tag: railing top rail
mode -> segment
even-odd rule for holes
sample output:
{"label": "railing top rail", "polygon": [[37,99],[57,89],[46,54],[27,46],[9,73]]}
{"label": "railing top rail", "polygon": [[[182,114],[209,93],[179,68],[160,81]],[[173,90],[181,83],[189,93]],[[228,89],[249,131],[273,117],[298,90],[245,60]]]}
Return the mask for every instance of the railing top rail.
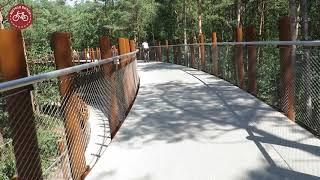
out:
{"label": "railing top rail", "polygon": [[2,92],[22,87],[30,85],[35,83],[42,82],[49,79],[56,78],[61,76],[79,72],[83,70],[88,69],[106,64],[108,64],[113,62],[124,57],[129,56],[136,54],[139,50],[136,50],[136,51],[121,55],[112,57],[94,62],[89,63],[75,66],[63,69],[53,71],[36,75],[31,76],[14,80],[9,81],[0,83],[0,92]]}
{"label": "railing top rail", "polygon": [[[260,41],[242,42],[218,42],[214,44],[218,46],[227,45],[244,45],[251,46],[249,45],[256,46],[270,45],[289,46],[295,45],[298,46],[320,46],[320,40],[316,40],[312,41]],[[189,46],[208,45],[213,45],[213,43],[196,43],[192,44],[183,44],[171,45],[167,45],[170,47],[185,46]],[[163,45],[159,46],[150,46],[150,48],[157,47],[166,47],[166,45]]]}

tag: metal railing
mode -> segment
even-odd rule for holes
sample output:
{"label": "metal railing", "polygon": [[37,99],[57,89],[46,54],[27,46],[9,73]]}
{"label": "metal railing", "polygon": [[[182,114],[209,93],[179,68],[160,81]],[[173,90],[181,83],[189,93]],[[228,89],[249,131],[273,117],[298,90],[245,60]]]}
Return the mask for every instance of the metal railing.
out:
{"label": "metal railing", "polygon": [[139,80],[136,68],[136,51],[118,56],[89,63],[10,81],[1,83],[0,84],[0,179],[10,179],[16,175],[25,179],[34,179],[34,177],[41,177],[47,179],[81,179],[94,165],[102,155],[112,138],[124,120],[134,100],[138,88]]}
{"label": "metal railing", "polygon": [[225,42],[197,44],[189,44],[154,46],[150,46],[150,60],[159,61],[177,64],[198,69],[214,75],[240,87],[278,110],[284,112],[287,116],[307,129],[317,136],[320,136],[320,48],[320,41],[272,41],[268,42]]}

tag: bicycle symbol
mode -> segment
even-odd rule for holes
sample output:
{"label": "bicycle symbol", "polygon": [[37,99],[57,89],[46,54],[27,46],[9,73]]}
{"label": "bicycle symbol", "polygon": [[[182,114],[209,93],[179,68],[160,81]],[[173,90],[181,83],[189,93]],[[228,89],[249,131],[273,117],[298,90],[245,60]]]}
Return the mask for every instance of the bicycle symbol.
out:
{"label": "bicycle symbol", "polygon": [[29,17],[23,13],[26,13],[24,12],[17,11],[17,15],[16,13],[12,18],[13,21],[16,22],[20,20],[21,18],[21,20],[26,22],[27,21],[29,20]]}

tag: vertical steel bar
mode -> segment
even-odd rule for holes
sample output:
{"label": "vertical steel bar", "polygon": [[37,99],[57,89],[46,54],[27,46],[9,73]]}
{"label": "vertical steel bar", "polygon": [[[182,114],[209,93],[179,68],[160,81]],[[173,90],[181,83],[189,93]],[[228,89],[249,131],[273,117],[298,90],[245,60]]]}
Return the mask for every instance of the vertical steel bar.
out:
{"label": "vertical steel bar", "polygon": [[[257,90],[256,73],[257,55],[257,53],[256,46],[252,45],[250,45],[247,47],[248,51],[248,92],[255,96],[257,95]],[[246,28],[246,34],[247,40],[248,42],[257,40],[256,39],[256,31],[254,26],[252,25],[251,25]]]}
{"label": "vertical steel bar", "polygon": [[[9,117],[10,126],[12,133],[14,153],[16,161],[16,166],[19,179],[33,179],[37,180],[42,178],[41,162],[40,157],[36,129],[35,118],[33,112],[33,104],[31,92],[32,88],[31,86],[12,90],[7,93],[11,94],[15,93],[17,94],[11,95],[7,98],[7,109]],[[22,36],[21,32],[17,30],[12,30],[0,29],[0,69],[4,79],[6,81],[14,80],[28,76],[28,70],[25,55]],[[25,106],[13,105],[18,103],[23,100]],[[21,116],[25,116],[22,119]]]}
{"label": "vertical steel bar", "polygon": [[205,44],[204,34],[200,34],[199,36],[200,48],[200,56],[201,66],[201,70],[204,71],[206,70],[205,55],[205,49],[204,42]]}
{"label": "vertical steel bar", "polygon": [[170,61],[170,57],[169,46],[169,42],[170,41],[166,40],[166,60],[168,64]]}
{"label": "vertical steel bar", "polygon": [[[191,63],[191,67],[194,68],[195,68],[195,50],[194,45],[190,45],[189,49],[190,48]],[[193,36],[191,39],[191,44],[194,44],[195,42]]]}
{"label": "vertical steel bar", "polygon": [[[281,108],[282,110],[289,119],[294,120],[295,120],[294,99],[294,78],[293,61],[292,57],[293,50],[292,52],[293,47],[291,46],[280,46],[280,59],[281,91]],[[279,23],[279,37],[280,41],[288,41],[292,40],[291,38],[290,21],[290,17],[285,16],[287,17],[284,17],[280,18]]]}
{"label": "vertical steel bar", "polygon": [[[236,79],[238,83],[238,86],[242,89],[244,89],[244,71],[243,54],[243,46],[241,45],[236,45],[236,47],[235,52],[236,50],[235,57],[235,61],[236,73],[237,77]],[[241,26],[240,26],[236,28],[236,42],[242,42],[243,40],[243,31]]]}
{"label": "vertical steel bar", "polygon": [[[72,107],[78,107],[79,105],[84,103],[78,95],[73,94],[73,79],[75,74],[71,74],[60,77],[60,92],[62,97],[66,98],[66,104],[63,108],[65,109],[64,116],[65,120],[64,120],[66,135],[67,142],[67,146],[69,154],[71,168],[72,178],[75,179],[80,179],[86,171],[85,150],[86,144],[84,143],[86,138],[85,137],[82,130],[81,123],[77,117],[78,111],[73,109]],[[72,60],[71,39],[71,33],[57,32],[52,34],[52,48],[54,51],[55,62],[57,69],[61,69],[73,66]]]}
{"label": "vertical steel bar", "polygon": [[216,76],[218,76],[219,72],[219,67],[218,56],[217,43],[217,39],[216,32],[212,32],[212,67],[213,65],[212,70],[212,74]]}
{"label": "vertical steel bar", "polygon": [[[117,103],[116,88],[115,81],[113,77],[114,67],[113,63],[109,63],[109,64],[104,65],[104,72],[106,75],[109,80],[110,78],[111,90],[111,95],[110,110],[111,108],[109,115],[109,123],[111,134],[112,139],[116,133],[120,122],[119,121],[119,117],[118,110],[119,108]],[[102,59],[106,59],[112,57],[112,48],[110,40],[108,37],[102,36],[99,40],[100,47],[101,51],[101,55]]]}
{"label": "vertical steel bar", "polygon": [[174,64],[175,64],[179,63],[177,62],[178,60],[178,56],[177,58],[178,55],[177,46],[175,46],[173,47],[174,55]]}

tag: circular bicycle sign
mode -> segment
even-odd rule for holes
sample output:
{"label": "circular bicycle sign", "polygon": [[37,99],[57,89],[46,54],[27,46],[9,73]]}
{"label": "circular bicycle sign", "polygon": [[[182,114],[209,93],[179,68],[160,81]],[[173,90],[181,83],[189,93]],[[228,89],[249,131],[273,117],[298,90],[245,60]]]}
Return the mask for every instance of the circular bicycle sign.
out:
{"label": "circular bicycle sign", "polygon": [[33,17],[32,14],[32,10],[28,6],[21,4],[19,4],[11,8],[9,12],[8,17],[10,24],[19,29],[24,29],[28,27],[32,24]]}

